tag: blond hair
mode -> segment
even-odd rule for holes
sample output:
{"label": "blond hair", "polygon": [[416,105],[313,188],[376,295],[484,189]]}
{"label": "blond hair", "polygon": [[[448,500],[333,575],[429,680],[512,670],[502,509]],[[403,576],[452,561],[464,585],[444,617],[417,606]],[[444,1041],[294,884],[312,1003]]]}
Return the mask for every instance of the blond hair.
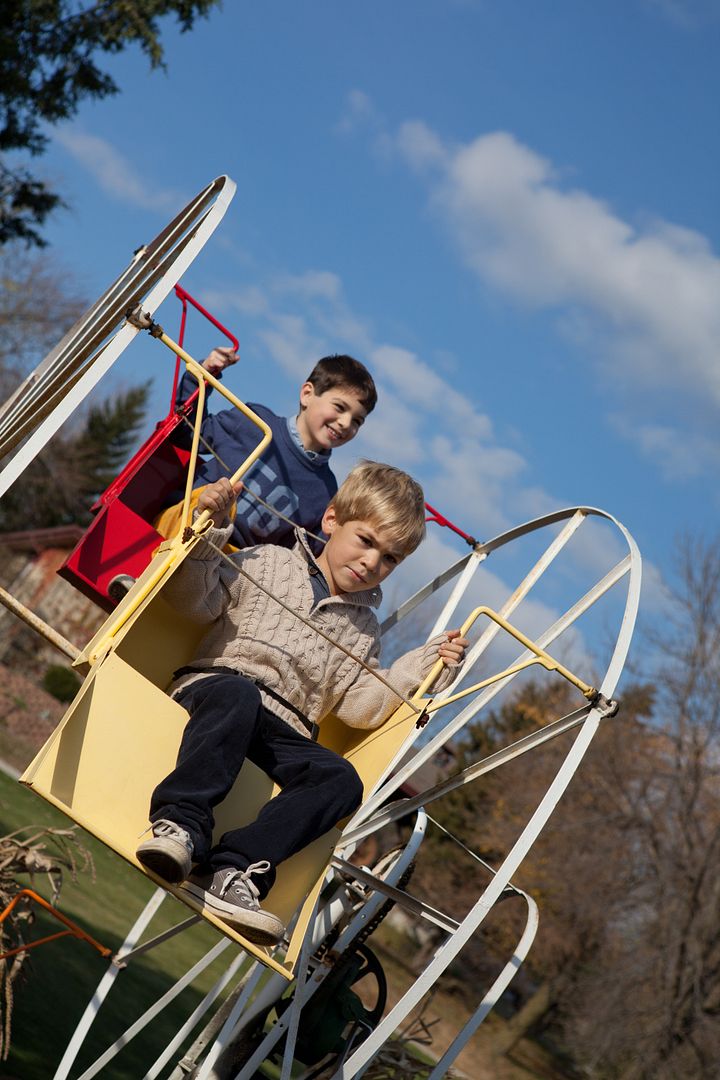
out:
{"label": "blond hair", "polygon": [[365,520],[386,531],[391,535],[403,556],[410,554],[418,547],[425,535],[425,514],[424,495],[421,486],[406,473],[391,465],[366,460],[360,462],[349,474],[330,503],[334,508],[337,521],[341,524],[351,521]]}

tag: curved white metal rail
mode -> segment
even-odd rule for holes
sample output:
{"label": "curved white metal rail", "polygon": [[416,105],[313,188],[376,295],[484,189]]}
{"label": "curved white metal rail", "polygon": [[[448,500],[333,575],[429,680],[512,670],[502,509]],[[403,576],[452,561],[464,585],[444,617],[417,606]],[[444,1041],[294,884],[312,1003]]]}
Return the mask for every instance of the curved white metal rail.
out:
{"label": "curved white metal rail", "polygon": [[[368,803],[363,807],[343,837],[351,845],[395,819],[496,767],[576,726],[580,731],[548,791],[508,855],[465,919],[454,929],[425,971],[380,1025],[338,1069],[334,1076],[346,1078],[361,1076],[388,1037],[404,1021],[475,932],[498,899],[511,887],[511,878],[543,828],[583,756],[603,716],[610,711],[607,700],[614,692],[628,649],[637,611],[641,568],[639,552],[627,530],[609,514],[591,507],[572,508],[529,522],[481,546],[441,577],[446,581],[460,573],[461,579],[442,613],[449,620],[474,572],[474,566],[489,553],[527,533],[565,521],[564,526],[500,611],[505,618],[519,605],[586,519],[592,516],[604,518],[622,532],[630,552],[540,636],[538,643],[546,647],[571,626],[602,597],[629,574],[625,606],[614,652],[600,689],[603,696],[595,706],[587,703],[567,716],[474,765],[458,776],[387,811],[376,808],[407,778],[502,689],[514,676],[487,688],[456,719],[449,722],[427,749],[421,748],[407,766],[377,790],[367,819]],[[470,1018],[440,1059],[431,1076],[436,1079],[444,1075],[517,972],[533,941],[539,917],[533,900],[524,894],[528,910],[527,926],[513,954]],[[302,1008],[315,990],[307,983],[234,1079],[249,1080],[283,1035],[297,1030]],[[492,623],[477,642],[469,666],[481,656],[500,628]],[[284,1053],[284,1075],[288,1072],[292,1044]],[[342,936],[335,947],[340,951],[351,943]],[[434,582],[421,591],[426,597],[436,590]],[[233,1035],[229,1023],[224,1038],[228,1041]],[[202,1076],[211,1076],[207,1061]],[[406,611],[415,606],[409,601]]]}
{"label": "curved white metal rail", "polygon": [[0,459],[28,438],[0,474],[1,497],[108,370],[139,331],[124,320],[128,308],[142,302],[144,308],[153,313],[198,254],[221,220],[235,192],[236,185],[228,176],[221,176],[214,180],[189,203],[152,242],[139,248],[130,264],[0,408]]}
{"label": "curved white metal rail", "polygon": [[[606,511],[590,507],[571,507],[531,520],[477,547],[476,552],[454,565],[460,571],[474,555],[485,556],[519,538],[564,521],[565,526],[499,610],[498,614],[506,620],[527,596],[581,525],[590,517],[604,519],[619,530],[629,549],[629,554],[623,559],[548,628],[536,637],[536,643],[546,649],[625,576],[629,575],[626,603],[622,622],[610,665],[599,689],[606,698],[612,697],[625,661],[636,619],[641,579],[641,557],[633,538],[624,526]],[[382,803],[428,761],[501,691],[506,688],[515,676],[510,676],[485,690],[400,767],[417,740],[419,732],[411,734],[391,762],[372,796],[364,802],[347,827],[345,836],[357,839],[356,826],[374,815]],[[468,652],[461,679],[465,680],[501,628],[492,622]],[[415,606],[414,597],[399,610],[404,618]],[[457,682],[438,695],[438,700],[449,696],[456,688]],[[518,665],[531,656],[525,650],[514,661]],[[460,599],[458,595],[446,609],[451,615]],[[427,586],[415,596],[429,595],[431,587]],[[445,628],[436,624],[434,631]]]}
{"label": "curved white metal rail", "polygon": [[476,1010],[450,1045],[429,1076],[427,1080],[437,1080],[446,1075],[448,1070],[508,987],[525,959],[535,939],[539,922],[539,914],[537,905],[533,898],[521,890],[516,890],[524,899],[528,909],[528,913],[525,927],[512,956],[489,989]]}
{"label": "curved white metal rail", "polygon": [[[606,703],[613,695],[627,656],[638,609],[641,574],[640,554],[631,535],[613,516],[595,508],[579,507],[559,512],[526,524],[480,547],[485,551],[494,550],[518,537],[563,520],[577,521],[576,515],[602,517],[617,527],[627,543],[630,554],[538,639],[544,646],[570,625],[613,585],[628,574],[627,591],[622,619],[612,656],[600,688],[604,700],[590,706],[576,738],[545,795],[493,878],[454,933],[450,935],[419,978],[372,1033],[334,1075],[345,1080],[360,1076],[383,1044],[416,1006],[471,938],[506,888],[545,825],[579,765],[606,711]],[[446,725],[442,732],[403,769],[380,787],[373,798],[361,808],[350,825],[346,837],[357,839],[360,833],[356,826],[365,820],[371,826],[368,816],[419,767],[418,760],[424,762],[504,685],[508,679],[479,695],[483,700]],[[446,1070],[462,1047],[459,1036],[441,1059]],[[519,591],[527,592],[523,583],[503,607],[503,612],[514,603]],[[562,545],[555,542],[553,555],[553,559]],[[478,1012],[486,1015],[481,1004]]]}
{"label": "curved white metal rail", "polygon": [[[607,711],[627,654],[637,612],[641,570],[640,554],[629,532],[608,513],[591,507],[572,507],[526,523],[478,547],[417,594],[425,598],[454,576],[460,579],[445,606],[439,629],[451,618],[478,565],[487,555],[520,537],[558,523],[563,527],[499,611],[506,620],[526,597],[588,518],[602,518],[621,532],[629,553],[537,637],[537,644],[546,649],[614,587],[627,578],[625,603],[615,648],[600,687],[602,698],[579,708],[413,798],[384,806],[387,799],[510,682],[514,675],[484,689],[425,746],[419,748],[405,765],[387,770],[386,777],[347,828],[342,841],[343,852],[396,819],[418,809],[425,828],[422,806],[572,728],[580,729],[550,787],[486,889],[460,923],[451,924],[447,938],[426,969],[379,1025],[334,1073],[345,1080],[362,1075],[384,1042],[408,1016],[478,929],[497,900],[512,886],[511,880],[557,804]],[[223,1048],[265,1008],[272,1006],[287,989],[287,982],[272,976],[258,992],[261,970],[259,966],[242,991],[199,1068],[198,1078],[210,1077]],[[445,1073],[519,969],[537,929],[537,908],[527,895],[528,922],[513,954],[468,1021],[442,1055],[431,1076],[435,1080]],[[285,1035],[284,1072],[287,1076],[302,1009],[319,987],[330,969],[321,966],[297,985],[295,998],[238,1073],[235,1080],[248,1080]],[[409,858],[407,852],[392,874],[373,891],[368,901],[344,929],[333,949],[344,952],[386,899]],[[330,903],[309,926],[305,953],[311,956],[344,907]],[[498,633],[498,625],[491,622],[469,653],[463,681]],[[155,1077],[192,1026],[188,1020],[147,1075]],[[159,1002],[125,1034],[134,1034],[153,1019],[161,1006]],[[88,1079],[121,1048],[116,1043],[85,1075]],[[389,621],[396,622],[417,605],[413,597]],[[401,750],[394,761],[399,762],[417,737],[417,732]],[[407,906],[410,911],[423,907],[408,897]],[[529,652],[521,652],[516,662],[521,663]],[[206,1008],[216,998],[210,994]],[[60,1080],[68,1071],[55,1075]]]}

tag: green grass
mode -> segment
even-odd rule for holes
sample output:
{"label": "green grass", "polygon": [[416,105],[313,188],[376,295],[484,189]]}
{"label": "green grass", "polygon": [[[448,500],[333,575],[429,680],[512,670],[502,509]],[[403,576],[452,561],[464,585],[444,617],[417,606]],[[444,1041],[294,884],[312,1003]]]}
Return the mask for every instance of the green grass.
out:
{"label": "green grass", "polygon": [[[65,937],[30,952],[15,992],[12,1044],[9,1060],[0,1063],[0,1080],[50,1080],[81,1017],[109,963],[85,942]],[[70,1074],[75,1079],[220,938],[208,924],[199,924],[134,961],[121,972],[100,1011]],[[102,944],[116,951],[155,888],[151,882],[94,838],[79,830],[95,861],[96,875],[82,874],[75,883],[67,876],[59,903],[60,909]],[[236,953],[232,945],[206,972],[102,1070],[102,1080],[139,1080]],[[466,1076],[493,1076],[493,1080],[529,1080],[540,1076],[558,1078],[566,1075],[535,1043],[523,1042],[530,1055],[524,1065],[505,1059],[497,1063],[492,1055],[494,1033],[503,1020],[494,1013],[472,1040],[468,1058],[457,1063]],[[69,826],[66,816],[0,771],[0,836],[22,826]],[[407,946],[395,941],[387,923],[374,940],[397,998],[409,974],[395,970],[395,964],[381,944],[386,933],[393,953],[404,955]],[[431,1010],[446,1028],[438,1042],[444,1047],[458,1028],[458,1005],[455,998],[438,993]],[[188,917],[188,909],[168,896],[151,926],[152,936]],[[28,935],[28,940],[56,931],[60,925],[43,912]],[[49,899],[51,891],[46,879],[37,878],[34,889]],[[163,1074],[171,1071],[182,1049]],[[491,1066],[476,1071],[478,1062]]]}
{"label": "green grass", "polygon": [[[0,1065],[0,1076],[5,1080],[45,1080],[52,1076],[83,1012],[109,962],[86,943],[69,937],[32,949],[16,986],[10,1059]],[[70,1076],[77,1076],[220,938],[216,931],[204,924],[191,928],[129,964],[120,973],[89,1034]],[[154,890],[152,883],[98,841],[79,830],[95,861],[95,882],[90,873],[80,874],[76,883],[66,876],[58,907],[100,943],[116,950]],[[131,1043],[102,1072],[103,1080],[138,1080],[227,965],[235,947],[231,946],[208,970]],[[0,772],[0,827],[3,835],[23,825],[68,827],[68,818],[33,793]],[[188,910],[169,896],[152,922],[149,937],[187,918]],[[60,926],[49,914],[40,914],[27,940],[54,932]],[[34,889],[49,900],[51,893],[48,881],[39,877]]]}

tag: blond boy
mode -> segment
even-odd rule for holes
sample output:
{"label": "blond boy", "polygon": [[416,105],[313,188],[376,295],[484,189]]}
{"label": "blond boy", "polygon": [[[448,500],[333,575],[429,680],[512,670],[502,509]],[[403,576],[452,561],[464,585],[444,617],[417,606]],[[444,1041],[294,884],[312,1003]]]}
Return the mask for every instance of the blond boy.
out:
{"label": "blond boy", "polygon": [[[354,811],[363,799],[362,783],[350,763],[311,739],[317,725],[330,711],[351,727],[370,729],[379,726],[401,701],[396,694],[330,641],[268,597],[267,590],[374,669],[379,669],[379,627],[374,611],[381,599],[380,583],[420,544],[426,530],[422,488],[400,469],[368,461],[354,468],[325,511],[321,525],[330,539],[316,559],[300,530],[293,550],[268,544],[235,553],[230,564],[218,554],[230,531],[226,516],[236,494],[226,479],[211,485],[201,494],[198,509],[212,512],[213,526],[166,587],[165,595],[179,611],[210,626],[190,666],[178,674],[170,692],[190,712],[175,770],[155,789],[150,808],[153,836],[138,848],[139,861],[170,882],[179,882],[209,910],[261,945],[279,941],[285,931],[279,918],[258,905],[273,884],[276,866]],[[213,809],[227,795],[247,757],[282,787],[249,826],[228,831],[212,845]],[[402,695],[412,695],[439,657],[447,664],[436,687],[449,684],[468,644],[455,629],[396,660],[382,675]]]}

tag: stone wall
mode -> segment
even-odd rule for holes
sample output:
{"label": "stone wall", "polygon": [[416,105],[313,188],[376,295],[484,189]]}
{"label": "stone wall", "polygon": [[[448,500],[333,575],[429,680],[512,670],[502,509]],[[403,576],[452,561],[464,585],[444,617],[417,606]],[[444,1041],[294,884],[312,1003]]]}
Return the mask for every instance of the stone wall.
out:
{"label": "stone wall", "polygon": [[[84,646],[107,617],[106,613],[56,573],[69,553],[67,549],[50,547],[38,553],[4,550],[0,536],[0,583],[10,594],[80,649]],[[0,662],[14,668],[18,667],[40,678],[49,665],[68,662],[64,655],[29,628],[15,614],[0,606]]]}
{"label": "stone wall", "polygon": [[22,772],[54,730],[65,712],[66,706],[44,691],[33,678],[18,670],[0,663],[0,758]]}

